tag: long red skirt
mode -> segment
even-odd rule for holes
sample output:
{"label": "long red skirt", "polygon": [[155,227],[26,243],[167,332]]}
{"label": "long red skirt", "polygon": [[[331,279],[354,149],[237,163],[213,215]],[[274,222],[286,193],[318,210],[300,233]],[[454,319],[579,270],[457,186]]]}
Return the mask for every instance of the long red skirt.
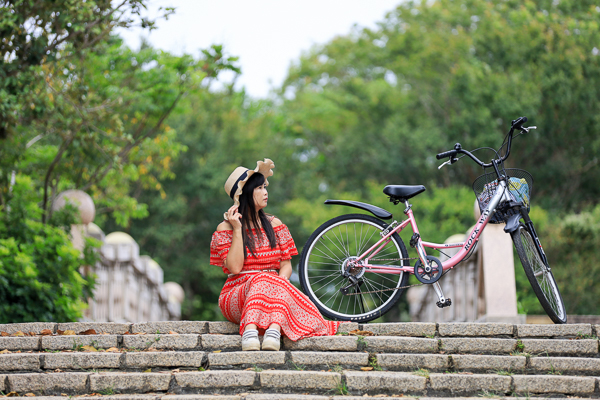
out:
{"label": "long red skirt", "polygon": [[273,323],[280,325],[283,334],[293,341],[308,337],[334,335],[339,327],[340,322],[325,320],[307,296],[301,292],[287,280],[280,277],[275,272],[259,272],[261,273],[241,274],[230,278],[226,281],[219,298],[219,306],[226,319],[240,325],[240,334],[243,334],[246,324],[256,324],[262,334]]}

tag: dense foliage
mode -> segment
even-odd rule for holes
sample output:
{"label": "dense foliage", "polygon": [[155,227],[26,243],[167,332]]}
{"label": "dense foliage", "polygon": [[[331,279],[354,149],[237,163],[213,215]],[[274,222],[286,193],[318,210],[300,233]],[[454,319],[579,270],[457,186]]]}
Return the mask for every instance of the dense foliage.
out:
{"label": "dense foliage", "polygon": [[83,256],[72,245],[69,237],[70,223],[77,223],[73,218],[73,210],[63,210],[62,215],[55,213],[54,218],[46,224],[40,223],[41,211],[38,206],[33,183],[30,178],[20,176],[16,181],[10,204],[10,210],[0,213],[0,323],[47,321],[74,321],[81,318],[85,298],[90,295],[94,277],[84,279],[80,273],[80,268],[95,264],[97,255],[93,249],[99,245],[95,239],[88,237]]}

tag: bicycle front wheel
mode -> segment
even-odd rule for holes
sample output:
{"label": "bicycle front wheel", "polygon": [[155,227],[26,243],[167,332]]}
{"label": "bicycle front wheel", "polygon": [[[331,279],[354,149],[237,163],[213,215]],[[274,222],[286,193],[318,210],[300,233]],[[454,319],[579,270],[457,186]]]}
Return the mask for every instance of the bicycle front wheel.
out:
{"label": "bicycle front wheel", "polygon": [[[388,311],[399,299],[408,281],[408,274],[399,271],[392,274],[371,272],[361,266],[362,261],[354,261],[383,237],[379,234],[388,226],[382,221],[369,215],[351,214],[337,217],[321,225],[310,237],[304,246],[299,267],[300,284],[303,290],[324,316],[334,320],[367,322],[379,317]],[[407,249],[399,236],[396,232],[384,247],[370,258],[370,264],[398,267],[409,265]]]}
{"label": "bicycle front wheel", "polygon": [[557,324],[562,324],[566,323],[567,318],[563,300],[555,280],[551,271],[547,264],[543,261],[536,243],[532,234],[525,226],[521,225],[511,236],[527,277],[540,303],[552,321]]}

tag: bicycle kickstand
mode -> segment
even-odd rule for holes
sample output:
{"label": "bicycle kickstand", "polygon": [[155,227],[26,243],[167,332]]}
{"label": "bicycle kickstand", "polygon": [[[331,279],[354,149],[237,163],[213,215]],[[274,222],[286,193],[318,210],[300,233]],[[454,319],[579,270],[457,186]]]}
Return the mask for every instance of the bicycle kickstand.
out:
{"label": "bicycle kickstand", "polygon": [[433,287],[439,299],[439,301],[435,304],[440,308],[448,307],[452,304],[450,298],[445,298],[443,294],[443,292],[440,285],[439,286],[439,282],[435,282],[434,284],[433,282]]}

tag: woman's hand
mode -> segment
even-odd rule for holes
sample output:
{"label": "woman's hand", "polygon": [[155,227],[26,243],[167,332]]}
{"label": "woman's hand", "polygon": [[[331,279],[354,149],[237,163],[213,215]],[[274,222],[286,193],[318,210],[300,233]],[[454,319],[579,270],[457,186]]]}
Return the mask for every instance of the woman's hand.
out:
{"label": "woman's hand", "polygon": [[227,219],[232,226],[234,230],[241,230],[242,226],[241,219],[242,215],[238,212],[238,207],[234,205],[234,206],[230,207],[226,213]]}

